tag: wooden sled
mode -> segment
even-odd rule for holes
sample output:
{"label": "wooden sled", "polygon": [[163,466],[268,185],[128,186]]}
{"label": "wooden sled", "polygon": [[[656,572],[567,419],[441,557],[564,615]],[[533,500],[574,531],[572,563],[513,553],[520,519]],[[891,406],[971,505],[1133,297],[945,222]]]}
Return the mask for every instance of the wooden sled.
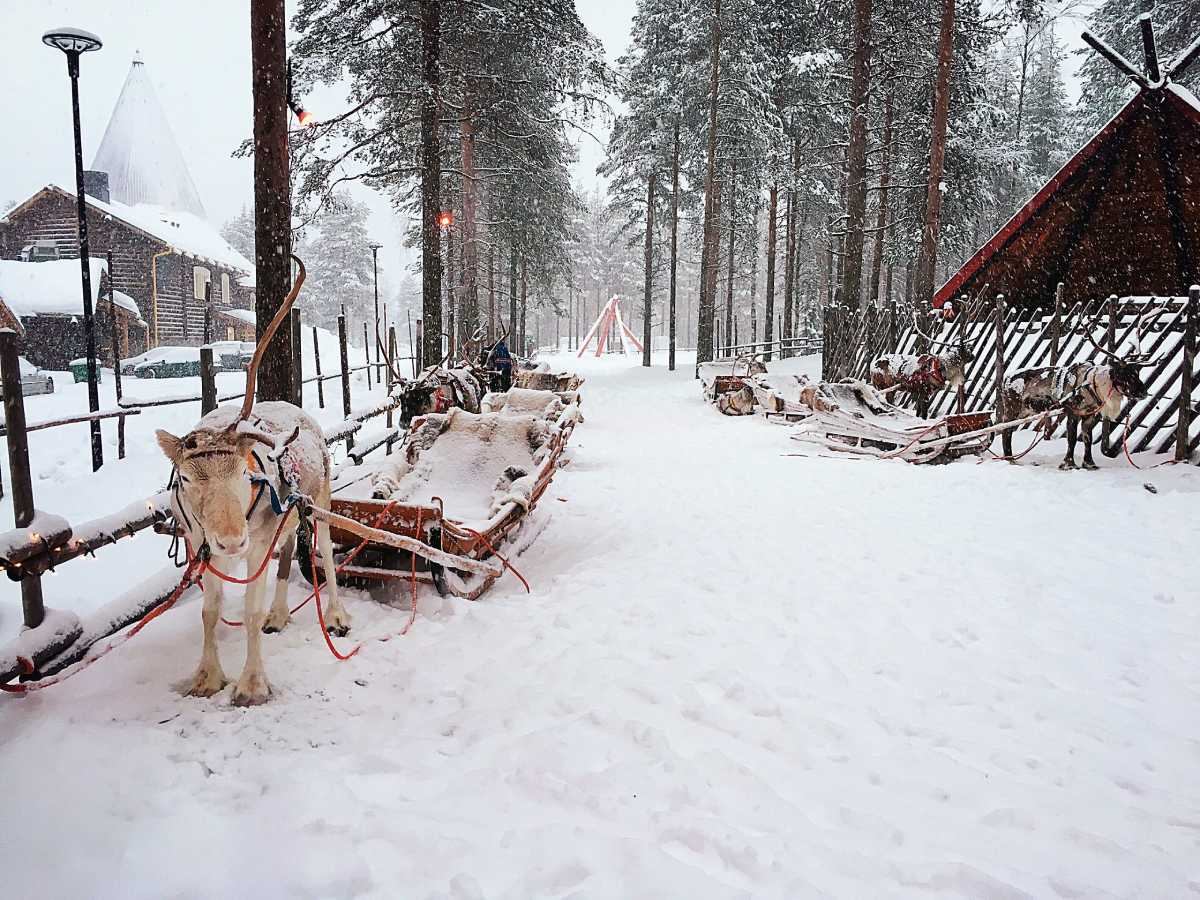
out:
{"label": "wooden sled", "polygon": [[836,384],[823,383],[820,388],[823,409],[817,409],[797,425],[793,439],[816,444],[830,451],[885,459],[900,458],[912,463],[944,463],[963,456],[981,454],[989,447],[996,431],[991,411],[949,415],[933,420],[922,419],[888,401],[874,388],[862,381],[849,380]]}
{"label": "wooden sled", "polygon": [[[439,496],[413,497],[402,500],[365,496],[333,496],[329,521],[339,584],[362,588],[378,582],[415,580],[433,584],[439,593],[474,600],[488,590],[506,570],[500,556],[512,551],[514,541],[553,479],[575,425],[580,421],[578,404],[560,405],[553,420],[542,420],[551,435],[539,449],[539,463],[521,479],[532,487],[521,498],[505,501],[487,518],[470,517]],[[412,443],[423,430],[455,415],[474,419],[505,418],[505,412],[474,415],[455,409],[451,414],[424,417],[413,422],[407,451],[414,466],[452,431],[447,429],[422,448]],[[313,570],[309,540],[302,534],[298,547],[298,558],[306,578],[311,581]],[[478,478],[495,482],[499,472],[478,472]],[[509,416],[509,421],[533,421],[535,415]],[[370,491],[370,479],[360,478],[352,484],[367,484],[358,491]],[[558,395],[546,390],[548,400]]]}

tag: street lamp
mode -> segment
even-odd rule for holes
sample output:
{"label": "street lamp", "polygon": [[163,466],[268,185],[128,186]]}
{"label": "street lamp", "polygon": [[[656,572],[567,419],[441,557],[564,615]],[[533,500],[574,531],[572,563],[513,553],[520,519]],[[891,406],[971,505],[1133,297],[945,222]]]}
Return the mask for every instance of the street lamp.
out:
{"label": "street lamp", "polygon": [[[48,30],[42,37],[43,43],[66,54],[68,73],[71,81],[77,204],[78,233],[80,252],[88,383],[89,408],[92,413],[99,410],[97,361],[91,286],[87,220],[86,216],[78,85],[80,53],[101,49],[102,43],[99,37],[81,29],[65,27]],[[98,470],[104,463],[99,419],[93,419],[90,424],[93,471]]]}
{"label": "street lamp", "polygon": [[377,252],[383,245],[371,242],[368,246],[372,252],[373,260],[374,294],[374,308],[376,345],[375,351],[377,366],[376,370],[378,378],[379,369],[378,367],[381,362],[380,348],[381,344],[380,331],[380,318],[378,284]]}

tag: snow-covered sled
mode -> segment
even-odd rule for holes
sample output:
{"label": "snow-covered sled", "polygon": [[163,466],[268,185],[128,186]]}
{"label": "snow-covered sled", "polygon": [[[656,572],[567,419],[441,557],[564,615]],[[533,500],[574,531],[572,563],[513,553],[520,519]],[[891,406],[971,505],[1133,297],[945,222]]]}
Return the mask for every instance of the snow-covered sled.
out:
{"label": "snow-covered sled", "polygon": [[[403,451],[375,464],[369,472],[353,471],[354,480],[334,487],[331,530],[340,577],[351,583],[414,579],[433,583],[439,592],[475,600],[504,572],[504,547],[512,548],[518,532],[552,481],[573,428],[581,420],[578,401],[566,403],[557,392],[517,389],[487,396],[487,411],[476,414],[457,408],[415,419]],[[301,541],[300,553],[306,574],[314,570],[307,560],[309,548]],[[418,553],[397,545],[396,538],[419,542]],[[364,526],[375,534],[364,539]]]}
{"label": "snow-covered sled", "polygon": [[817,444],[832,451],[883,458],[901,458],[913,463],[944,462],[963,456],[981,454],[990,444],[995,433],[991,412],[953,414],[932,420],[922,419],[888,401],[881,393],[865,382],[848,379],[838,383],[822,383],[806,394],[811,413],[797,425],[793,439]]}
{"label": "snow-covered sled", "polygon": [[766,373],[766,367],[762,362],[748,357],[740,357],[734,360],[700,363],[697,370],[705,399],[714,404],[722,414],[735,416],[752,414],[755,400],[752,385],[752,377]]}

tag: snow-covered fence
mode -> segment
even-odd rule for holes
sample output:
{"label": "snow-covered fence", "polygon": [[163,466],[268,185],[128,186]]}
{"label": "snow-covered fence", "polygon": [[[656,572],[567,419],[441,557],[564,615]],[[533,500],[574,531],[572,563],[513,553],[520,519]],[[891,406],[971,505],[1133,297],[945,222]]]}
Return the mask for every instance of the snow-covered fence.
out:
{"label": "snow-covered fence", "polygon": [[[1173,452],[1176,460],[1190,459],[1200,448],[1200,397],[1196,397],[1196,350],[1200,308],[1200,288],[1192,287],[1188,296],[1107,298],[1065,306],[1060,293],[1049,307],[1013,307],[996,298],[968,303],[964,297],[953,320],[942,324],[929,338],[954,345],[962,338],[975,355],[966,368],[966,410],[975,411],[993,408],[1003,376],[1028,368],[1104,359],[1087,338],[1114,354],[1136,339],[1137,316],[1161,308],[1163,313],[1146,327],[1146,350],[1157,362],[1141,374],[1149,392],[1145,398],[1127,403],[1119,422],[1100,424],[1103,453],[1115,457],[1126,442],[1130,451]],[[886,353],[927,353],[927,342],[913,327],[911,313],[895,306],[870,306],[864,312],[838,307],[825,310],[825,349],[822,378],[833,381],[846,377],[868,379],[873,360]],[[954,395],[950,392],[935,394],[929,413],[931,417],[951,411]],[[910,404],[912,399],[899,394],[897,401]],[[1066,422],[1059,420],[1054,431],[1062,429]]]}
{"label": "snow-covered fence", "polygon": [[[121,510],[78,525],[35,509],[25,436],[24,409],[16,366],[6,367],[7,356],[16,357],[16,335],[0,330],[0,382],[4,390],[16,528],[0,535],[0,571],[21,582],[25,629],[15,641],[0,647],[0,686],[23,674],[50,675],[83,658],[92,645],[138,621],[170,595],[179,582],[180,573],[171,566],[130,590],[82,622],[74,613],[44,609],[41,576],[65,563],[150,528],[173,533],[168,521],[170,497],[168,490],[130,504]],[[357,465],[367,453],[398,441],[402,428],[392,426],[391,415],[401,402],[401,392],[395,389],[385,400],[348,414],[344,421],[325,430],[327,444],[345,441],[352,451],[354,437],[373,417],[388,416],[386,427],[366,440],[357,453],[351,451],[350,458]],[[140,410],[122,410],[112,414],[131,415]]]}
{"label": "snow-covered fence", "polygon": [[733,358],[741,356],[764,357],[768,362],[775,353],[781,358],[796,356],[814,355],[822,352],[822,338],[814,336],[798,336],[770,341],[750,342],[717,347],[714,350],[714,359]]}

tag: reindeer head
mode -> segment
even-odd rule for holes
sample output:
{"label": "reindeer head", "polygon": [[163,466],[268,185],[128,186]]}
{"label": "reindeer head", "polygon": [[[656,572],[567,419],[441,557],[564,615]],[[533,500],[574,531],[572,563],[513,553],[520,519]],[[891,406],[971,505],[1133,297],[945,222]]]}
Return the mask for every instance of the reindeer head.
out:
{"label": "reindeer head", "polygon": [[274,444],[271,437],[252,430],[240,430],[237,422],[226,428],[198,428],[181,438],[162,430],[156,432],[158,444],[177,469],[179,481],[177,495],[185,517],[217,554],[236,557],[244,553],[250,543],[246,516],[251,502],[251,485],[248,476],[247,458],[256,443]]}
{"label": "reindeer head", "polygon": [[408,383],[401,396],[400,419],[403,424],[408,424],[415,418],[437,411],[437,396],[440,386],[434,382],[420,380]]}
{"label": "reindeer head", "polygon": [[1093,347],[1107,358],[1107,365],[1114,388],[1128,400],[1141,400],[1149,394],[1148,386],[1142,380],[1141,369],[1158,365],[1161,358],[1153,358],[1144,351],[1145,330],[1166,310],[1167,306],[1160,306],[1153,314],[1148,322],[1144,321],[1146,313],[1144,309],[1138,313],[1134,326],[1136,352],[1121,355],[1105,349],[1097,344],[1091,333],[1098,324],[1099,316],[1087,326],[1084,336]]}

